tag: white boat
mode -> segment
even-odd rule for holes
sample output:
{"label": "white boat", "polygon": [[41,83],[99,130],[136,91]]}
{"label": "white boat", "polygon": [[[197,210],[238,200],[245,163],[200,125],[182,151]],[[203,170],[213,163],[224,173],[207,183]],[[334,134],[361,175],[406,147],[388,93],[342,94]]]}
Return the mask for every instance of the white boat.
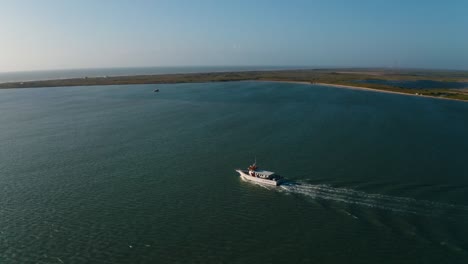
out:
{"label": "white boat", "polygon": [[283,178],[281,176],[277,175],[273,172],[259,169],[256,164],[256,161],[253,165],[249,166],[247,170],[237,169],[236,171],[241,175],[239,176],[245,180],[268,185],[278,186],[283,182]]}

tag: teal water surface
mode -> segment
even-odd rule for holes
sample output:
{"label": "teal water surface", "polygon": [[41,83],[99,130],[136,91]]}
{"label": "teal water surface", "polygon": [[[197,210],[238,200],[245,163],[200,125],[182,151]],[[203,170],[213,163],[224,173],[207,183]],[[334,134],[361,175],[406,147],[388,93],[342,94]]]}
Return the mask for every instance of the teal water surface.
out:
{"label": "teal water surface", "polygon": [[[346,263],[468,263],[468,253],[468,103],[298,84],[258,82],[158,85],[160,93],[153,93],[155,85],[106,86],[0,90],[0,263]],[[234,169],[248,166],[256,156],[261,167],[275,171],[291,180],[282,187],[269,188],[241,181]]]}

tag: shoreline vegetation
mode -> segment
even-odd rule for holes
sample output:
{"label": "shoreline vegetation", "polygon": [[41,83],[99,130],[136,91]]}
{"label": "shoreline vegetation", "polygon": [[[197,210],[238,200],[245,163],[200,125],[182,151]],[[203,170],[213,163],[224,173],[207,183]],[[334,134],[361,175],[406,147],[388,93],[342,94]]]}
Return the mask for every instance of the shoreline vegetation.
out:
{"label": "shoreline vegetation", "polygon": [[[201,73],[171,74],[91,77],[34,81],[0,83],[0,89],[27,88],[52,87],[81,86],[118,85],[141,84],[165,84],[188,83],[241,81],[258,81],[295,83],[327,86],[366,91],[380,92],[445,99],[468,101],[468,87],[463,89],[443,88],[429,88],[425,87],[409,88],[398,86],[398,82],[413,81],[432,81],[444,83],[463,82],[468,82],[468,71],[416,70],[365,69],[308,69],[306,70],[279,70],[257,71],[221,72]],[[380,81],[380,83],[374,82],[363,82],[367,80]]]}

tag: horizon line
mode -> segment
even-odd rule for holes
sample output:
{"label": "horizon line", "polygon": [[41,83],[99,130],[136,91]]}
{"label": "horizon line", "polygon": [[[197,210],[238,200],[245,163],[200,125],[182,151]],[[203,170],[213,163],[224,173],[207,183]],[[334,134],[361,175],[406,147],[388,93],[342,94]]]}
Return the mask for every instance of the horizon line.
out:
{"label": "horizon line", "polygon": [[261,67],[268,68],[280,68],[277,70],[285,69],[283,70],[294,69],[298,70],[305,69],[315,69],[319,70],[326,69],[365,69],[400,70],[412,70],[445,71],[468,71],[468,69],[443,68],[413,67],[405,67],[383,66],[329,66],[321,65],[323,66],[315,65],[173,65],[169,66],[130,66],[126,67],[122,66],[110,67],[88,67],[66,68],[33,69],[33,70],[4,71],[0,71],[0,74],[30,73],[37,72],[49,72],[66,71],[89,70],[103,70],[126,69],[139,69],[162,68],[218,68],[224,67],[226,68],[231,67],[260,68],[257,70],[262,70]]}

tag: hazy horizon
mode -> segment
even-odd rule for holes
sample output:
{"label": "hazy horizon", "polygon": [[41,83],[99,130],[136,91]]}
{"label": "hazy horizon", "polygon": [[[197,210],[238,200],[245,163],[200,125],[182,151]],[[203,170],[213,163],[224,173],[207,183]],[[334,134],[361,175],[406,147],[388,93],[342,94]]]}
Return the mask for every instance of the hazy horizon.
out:
{"label": "hazy horizon", "polygon": [[278,1],[260,1],[253,4],[247,1],[224,3],[213,1],[188,2],[184,1],[141,1],[137,3],[129,1],[114,1],[110,4],[91,1],[69,2],[49,0],[38,2],[28,0],[3,3],[0,24],[9,26],[0,27],[0,73],[11,72],[115,68],[172,67],[275,67],[390,68],[468,70],[468,34],[464,34],[468,21],[464,11],[468,9],[468,2],[456,0],[445,3],[438,1],[363,1],[356,3],[337,1],[294,1],[286,3]]}
{"label": "hazy horizon", "polygon": [[367,66],[339,66],[325,65],[321,66],[311,65],[184,65],[166,66],[162,65],[160,66],[133,66],[123,67],[119,66],[109,67],[92,67],[70,68],[57,68],[37,69],[27,70],[5,71],[0,71],[0,74],[30,73],[39,72],[79,71],[81,70],[85,71],[100,70],[115,70],[138,69],[157,69],[159,68],[164,69],[203,68],[218,68],[222,70],[224,68],[237,68],[241,71],[258,70],[262,70],[262,68],[266,70],[283,69],[295,69],[300,70],[315,69],[319,70],[326,69],[371,69],[380,70],[378,69],[387,70],[405,70],[412,71],[410,70],[445,71],[468,71],[468,69],[440,68],[407,67],[383,66],[365,67]]}

